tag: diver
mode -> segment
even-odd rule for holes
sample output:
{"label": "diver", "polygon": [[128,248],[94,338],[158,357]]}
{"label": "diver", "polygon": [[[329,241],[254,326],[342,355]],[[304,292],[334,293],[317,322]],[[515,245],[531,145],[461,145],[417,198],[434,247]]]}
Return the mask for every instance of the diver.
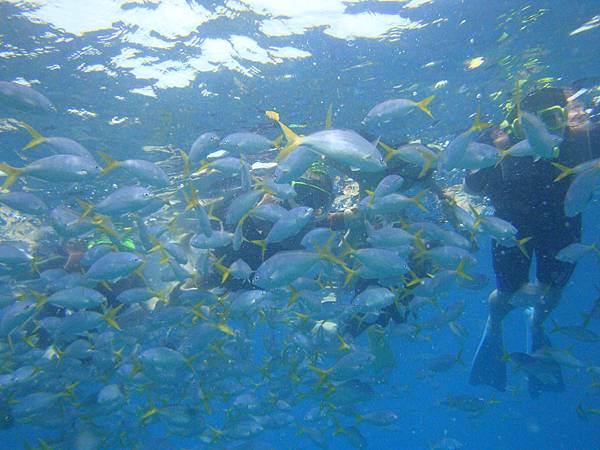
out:
{"label": "diver", "polygon": [[[563,290],[575,268],[573,264],[559,261],[555,258],[558,252],[566,246],[580,241],[582,222],[581,215],[566,217],[564,210],[565,196],[571,181],[570,177],[554,182],[560,171],[551,163],[558,163],[570,167],[600,156],[600,128],[591,123],[581,103],[568,101],[569,91],[558,88],[547,87],[532,91],[521,100],[521,110],[536,114],[544,123],[550,133],[562,138],[557,159],[551,160],[508,156],[495,166],[469,173],[464,180],[465,192],[488,197],[495,209],[496,216],[509,222],[518,229],[517,239],[530,238],[523,253],[519,247],[505,247],[493,240],[491,249],[497,288],[489,295],[489,314],[482,338],[473,360],[469,381],[473,385],[485,384],[504,392],[507,378],[503,344],[502,320],[515,307],[510,303],[513,296],[528,280],[533,254],[536,258],[536,279],[542,293],[528,320],[528,351],[531,355],[550,344],[543,327],[544,322],[557,305]],[[505,150],[525,137],[514,107],[501,127],[490,132],[489,138],[498,149]],[[534,397],[543,391],[563,391],[564,385],[559,365],[551,360],[553,376],[546,384],[534,377],[529,377],[529,392]]]}
{"label": "diver", "polygon": [[[101,247],[106,248],[104,252],[113,251],[135,252],[140,243],[136,243],[132,237],[126,233],[124,227],[120,226],[115,236],[111,236],[101,231],[92,232],[80,237],[62,241],[57,251],[60,257],[47,262],[40,270],[44,270],[61,268],[68,273],[79,273],[85,269],[82,265],[82,260],[88,252],[102,250]],[[135,287],[143,287],[144,283],[136,273],[128,277],[117,280],[109,286],[105,283],[99,283],[94,288],[107,298],[108,306],[114,307],[117,304],[116,297],[125,290]]]}
{"label": "diver", "polygon": [[[365,196],[367,191],[373,191],[380,181],[385,177],[391,175],[400,175],[404,180],[401,191],[406,192],[418,184],[421,188],[434,196],[434,201],[442,206],[441,212],[445,213],[444,207],[450,200],[437,183],[433,176],[434,172],[433,168],[429,168],[425,173],[421,173],[422,169],[397,158],[392,158],[387,164],[387,169],[380,173],[346,172],[346,175],[354,179],[359,185],[360,198]],[[374,318],[367,320],[365,314],[355,314],[342,324],[342,334],[348,334],[355,338],[361,334],[371,326],[378,325],[385,328],[391,321],[396,324],[405,323],[409,318],[409,305],[414,296],[411,292],[409,280],[399,280],[399,285],[401,292],[396,302],[380,310]],[[341,211],[330,213],[327,217],[327,222],[322,225],[327,226],[334,230],[349,230],[353,239],[352,246],[361,247],[365,246],[367,236],[366,219],[356,205]],[[419,278],[425,278],[433,269],[431,264],[413,254],[408,258],[408,264],[414,277]],[[358,279],[354,287],[357,294],[361,292],[370,285],[372,280]],[[374,228],[382,227],[381,217],[375,216],[372,220]],[[363,130],[361,134],[370,141],[374,141],[373,137]],[[432,242],[427,245],[435,246],[436,242]],[[406,217],[399,216],[400,221]]]}
{"label": "diver", "polygon": [[[266,192],[257,206],[275,202],[288,209],[303,206],[312,208],[314,212],[313,219],[305,226],[304,231],[320,226],[329,226],[330,222],[331,210],[335,196],[333,172],[322,161],[317,161],[300,177],[291,183],[296,193],[294,198],[283,201]],[[240,257],[254,270],[265,260],[278,252],[288,250],[295,250],[301,248],[300,241],[305,233],[299,233],[281,242],[269,244],[264,250],[254,242],[264,240],[272,226],[270,222],[249,215],[244,224],[244,239],[238,252],[226,251],[222,249],[215,251],[215,255],[224,266],[229,266]],[[249,280],[237,280],[230,276],[224,286],[229,290],[247,288],[251,289],[252,285]],[[213,214],[222,215],[223,211],[213,211]]]}
{"label": "diver", "polygon": [[[421,169],[395,158],[388,165],[388,169],[381,173],[373,174],[350,171],[332,161],[317,160],[301,177],[291,183],[297,196],[285,201],[279,200],[269,194],[265,194],[259,205],[271,202],[279,202],[287,208],[306,206],[314,209],[314,217],[305,227],[302,233],[278,243],[268,245],[263,256],[261,247],[251,242],[263,240],[271,228],[270,223],[251,216],[246,220],[244,231],[244,240],[238,252],[217,251],[215,255],[224,266],[230,266],[240,255],[251,268],[256,269],[264,260],[281,251],[298,249],[303,235],[311,229],[319,227],[328,228],[334,231],[347,232],[345,238],[354,249],[366,246],[367,228],[365,224],[366,218],[355,203],[341,210],[335,210],[336,185],[335,180],[338,176],[351,178],[359,184],[359,197],[364,196],[367,190],[373,190],[384,177],[390,175],[401,175],[404,180],[402,191],[413,188],[417,183],[435,196],[438,202],[448,202],[443,192],[435,182],[432,167],[423,175]],[[359,314],[352,317],[343,324],[343,331],[356,337],[371,325],[378,324],[385,328],[391,319],[396,323],[405,323],[407,318],[408,305],[413,297],[408,288],[400,297],[397,303],[391,305],[382,310],[374,321],[367,321]],[[423,277],[432,270],[422,259],[410,258],[409,265],[416,276]],[[228,290],[247,289],[254,288],[249,280],[237,280],[229,276],[224,285]],[[353,287],[357,295],[371,284],[370,280],[357,279]],[[376,216],[372,221],[375,229],[382,225]]]}

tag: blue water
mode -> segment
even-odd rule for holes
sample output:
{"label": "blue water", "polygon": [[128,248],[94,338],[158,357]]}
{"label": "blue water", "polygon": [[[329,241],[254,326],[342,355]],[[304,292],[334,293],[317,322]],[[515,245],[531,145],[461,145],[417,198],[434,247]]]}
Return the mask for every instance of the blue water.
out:
{"label": "blue water", "polygon": [[[436,121],[416,116],[399,134],[441,144],[469,126],[478,104],[485,119],[498,123],[504,116],[499,106],[508,100],[516,78],[554,78],[557,85],[568,85],[581,77],[600,76],[600,27],[573,33],[600,13],[598,1],[437,1],[421,2],[261,1],[235,2],[155,1],[141,2],[51,0],[0,2],[0,79],[27,82],[52,100],[60,114],[34,116],[1,108],[1,115],[31,122],[44,135],[70,136],[91,149],[107,151],[116,158],[151,158],[141,147],[151,145],[188,149],[199,134],[213,129],[222,135],[241,130],[256,130],[274,138],[278,131],[264,115],[264,110],[277,110],[285,123],[306,124],[305,134],[322,128],[328,105],[333,104],[333,126],[357,130],[368,109],[389,97],[420,100],[435,93],[431,107]],[[424,332],[428,340],[392,340],[397,367],[375,388],[377,395],[365,410],[391,409],[400,417],[391,427],[359,426],[362,434],[372,449],[428,449],[446,437],[458,440],[464,449],[600,449],[600,429],[597,414],[584,421],[575,412],[579,404],[600,409],[599,391],[586,369],[563,368],[567,391],[530,400],[524,375],[509,368],[509,388],[505,394],[467,384],[469,365],[486,318],[486,297],[494,286],[488,238],[480,238],[479,270],[492,280],[480,291],[454,290],[439,301],[445,306],[464,298],[467,308],[458,321],[469,333],[463,342],[447,328]],[[589,255],[580,262],[553,317],[563,324],[577,324],[598,298],[598,260]],[[14,449],[39,444],[38,437],[51,441],[60,431],[32,423],[0,431],[0,449]],[[316,448],[314,443],[297,432],[300,425],[265,431],[257,440],[268,448]],[[600,365],[597,343],[581,343],[555,333],[552,337],[554,346],[568,349],[588,366]],[[448,395],[468,394],[496,401],[476,416],[440,404]],[[525,350],[525,330],[522,310],[516,310],[505,321],[505,343],[510,352]],[[425,359],[436,355],[455,354],[463,347],[463,363],[444,373],[422,376]],[[196,438],[166,437],[165,429],[155,423],[146,429],[160,441],[156,448],[207,448]],[[29,137],[24,133],[1,133],[2,160],[15,165],[22,164],[13,149],[22,147]],[[585,210],[583,242],[596,242],[600,231],[597,198]],[[352,448],[347,438],[330,427],[326,433],[330,449]],[[484,57],[482,65],[469,70],[467,60]],[[599,322],[591,321],[590,329],[600,333]],[[294,411],[300,424],[304,408]],[[148,439],[139,448],[150,446]]]}

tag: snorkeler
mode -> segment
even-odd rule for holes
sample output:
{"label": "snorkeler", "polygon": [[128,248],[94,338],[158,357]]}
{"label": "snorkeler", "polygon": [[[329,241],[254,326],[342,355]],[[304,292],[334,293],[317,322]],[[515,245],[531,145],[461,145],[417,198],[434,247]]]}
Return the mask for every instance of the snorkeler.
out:
{"label": "snorkeler", "polygon": [[[600,129],[592,124],[579,102],[567,102],[568,92],[557,88],[544,88],[530,93],[521,101],[520,110],[535,114],[542,121],[549,132],[561,139],[558,158],[552,160],[527,156],[505,156],[497,165],[470,173],[465,180],[465,191],[489,197],[495,209],[496,216],[509,222],[518,230],[517,240],[529,238],[521,248],[517,246],[507,247],[492,240],[492,256],[497,288],[489,295],[489,314],[482,338],[473,361],[469,382],[474,385],[484,384],[505,391],[507,378],[503,344],[502,320],[515,307],[511,302],[516,292],[528,281],[533,254],[536,258],[536,278],[542,293],[529,319],[528,334],[528,348],[530,355],[551,345],[543,329],[544,322],[557,305],[564,289],[576,265],[556,260],[556,254],[565,247],[580,241],[582,222],[580,214],[568,218],[564,210],[565,198],[571,179],[553,181],[560,173],[553,163],[571,167],[600,156]],[[490,137],[496,147],[504,151],[525,137],[519,114],[513,110],[504,123],[504,129],[493,130]],[[564,387],[560,367],[552,361],[552,376],[543,381],[534,376],[529,376],[529,392],[536,397],[542,391],[562,391]]]}

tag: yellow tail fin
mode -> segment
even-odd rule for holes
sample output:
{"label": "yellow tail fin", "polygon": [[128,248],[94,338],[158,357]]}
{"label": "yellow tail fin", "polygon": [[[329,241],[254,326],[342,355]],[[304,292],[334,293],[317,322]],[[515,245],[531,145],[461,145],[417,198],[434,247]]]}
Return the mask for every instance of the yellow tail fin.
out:
{"label": "yellow tail fin", "polygon": [[398,152],[397,150],[379,140],[379,144],[383,149],[386,153],[384,160],[387,162],[393,158]]}
{"label": "yellow tail fin", "polygon": [[319,378],[319,379],[315,387],[316,388],[318,388],[324,384],[327,380],[333,369],[332,368],[326,369],[321,369],[313,365],[309,365],[308,368],[316,374]]}
{"label": "yellow tail fin", "polygon": [[298,135],[288,127],[280,121],[280,118],[278,113],[274,111],[266,111],[265,113],[267,117],[277,122],[281,129],[287,141],[287,145],[279,154],[276,159],[278,161],[282,160],[286,156],[298,147],[301,143],[302,137]]}
{"label": "yellow tail fin", "polygon": [[2,186],[2,189],[9,189],[14,183],[19,176],[23,173],[23,169],[13,167],[5,163],[0,163],[0,171],[4,172],[7,177],[5,181]]}
{"label": "yellow tail fin", "polygon": [[289,289],[291,293],[287,303],[287,306],[290,307],[296,302],[299,295],[298,291],[291,285],[289,285]]}
{"label": "yellow tail fin", "polygon": [[261,252],[262,260],[264,260],[267,244],[266,244],[265,240],[251,240],[250,242],[260,247],[261,248]]}
{"label": "yellow tail fin", "polygon": [[421,236],[421,232],[420,230],[414,235],[415,245],[418,251],[415,255],[414,257],[417,259],[423,258],[425,257],[428,250],[428,249],[424,241],[422,240]]}
{"label": "yellow tail fin", "polygon": [[475,217],[475,220],[473,224],[473,231],[474,233],[481,224],[481,215],[469,202],[469,205],[468,205],[471,212]]}
{"label": "yellow tail fin", "polygon": [[92,212],[93,206],[93,205],[80,199],[76,199],[76,200],[80,207],[84,210],[82,214],[80,216],[78,220],[79,222],[85,218]]}
{"label": "yellow tail fin", "polygon": [[456,270],[457,275],[469,281],[473,281],[474,279],[471,275],[467,274],[464,270],[466,261],[465,258],[461,258],[460,262]]}
{"label": "yellow tail fin", "polygon": [[149,251],[148,249],[148,253],[152,253],[157,251],[160,253],[161,257],[159,261],[160,265],[165,265],[169,263],[169,256],[166,250],[160,241],[153,237],[150,238],[154,245]]}
{"label": "yellow tail fin", "polygon": [[108,217],[97,214],[93,217],[92,221],[100,230],[108,235],[120,240],[122,239],[120,235],[114,228]]}
{"label": "yellow tail fin", "polygon": [[200,205],[200,204],[197,197],[197,192],[195,188],[191,182],[190,183],[189,185],[190,189],[190,197],[188,198],[184,192],[184,197],[186,201],[186,204],[185,211],[188,211]]}
{"label": "yellow tail fin", "polygon": [[566,177],[572,174],[573,174],[573,169],[559,163],[553,162],[550,163],[561,172],[554,180],[554,182],[557,182]]}
{"label": "yellow tail fin", "polygon": [[368,207],[372,207],[375,200],[375,192],[370,190],[365,189],[365,193],[367,194],[369,198]]}
{"label": "yellow tail fin", "polygon": [[39,292],[31,290],[31,294],[35,300],[37,309],[41,309],[46,303],[48,298],[43,294]]}
{"label": "yellow tail fin", "polygon": [[528,258],[529,258],[529,256],[526,248],[525,245],[528,241],[532,239],[532,237],[530,236],[515,241],[518,247],[522,254]]}
{"label": "yellow tail fin", "polygon": [[121,166],[121,161],[116,160],[107,154],[101,151],[97,151],[98,155],[102,158],[107,165],[102,169],[101,174],[102,175],[104,175],[113,170]]}
{"label": "yellow tail fin", "polygon": [[200,162],[200,166],[196,171],[192,173],[193,176],[197,176],[202,174],[207,171],[210,167],[210,166],[209,162],[205,160],[201,160]]}
{"label": "yellow tail fin", "polygon": [[105,312],[103,318],[109,325],[118,331],[122,331],[121,327],[118,324],[115,320],[116,315],[120,312],[124,305],[120,303],[120,305],[114,308],[108,308]]}
{"label": "yellow tail fin", "polygon": [[345,271],[347,275],[344,284],[344,286],[348,285],[352,279],[355,275],[355,270],[350,269],[347,264],[338,257],[334,256],[329,250],[326,244],[324,248],[316,247],[317,252],[321,259],[332,263],[340,266]]}
{"label": "yellow tail fin", "polygon": [[416,103],[419,109],[420,109],[425,113],[431,118],[433,119],[434,118],[431,112],[428,108],[429,103],[435,98],[435,95],[432,95]]}
{"label": "yellow tail fin", "polygon": [[220,259],[213,263],[213,266],[218,270],[222,272],[222,275],[221,284],[224,284],[228,278],[230,274],[230,268],[229,268],[222,264],[222,261],[224,257],[221,257]]}
{"label": "yellow tail fin", "polygon": [[426,175],[433,163],[437,158],[434,157],[424,151],[420,152],[419,152],[423,158],[424,159],[424,163],[420,172],[417,178],[419,179]]}
{"label": "yellow tail fin", "polygon": [[338,332],[336,335],[340,344],[338,348],[338,351],[350,350],[350,346]]}
{"label": "yellow tail fin", "polygon": [[414,271],[410,271],[411,278],[413,279],[409,280],[406,280],[405,285],[406,289],[416,285],[420,284],[423,280],[423,278],[420,278]]}
{"label": "yellow tail fin", "polygon": [[43,136],[29,125],[23,122],[20,122],[20,126],[29,132],[32,138],[30,142],[21,149],[26,150],[34,147],[46,141],[46,138]]}
{"label": "yellow tail fin", "polygon": [[418,193],[411,199],[414,204],[420,209],[425,212],[428,212],[427,208],[422,204],[421,199],[424,195],[425,195],[426,191],[422,191]]}

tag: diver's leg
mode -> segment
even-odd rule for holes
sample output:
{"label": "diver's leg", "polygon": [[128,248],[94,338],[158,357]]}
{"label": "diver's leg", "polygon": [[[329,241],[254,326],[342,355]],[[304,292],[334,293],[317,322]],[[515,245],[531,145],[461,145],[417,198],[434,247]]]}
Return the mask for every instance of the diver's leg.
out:
{"label": "diver's leg", "polygon": [[562,288],[558,287],[554,287],[542,284],[542,295],[538,303],[534,306],[530,312],[529,324],[530,328],[528,335],[528,351],[532,353],[547,345],[550,346],[549,341],[544,332],[544,324],[547,318],[559,303],[562,293]]}
{"label": "diver's leg", "polygon": [[513,295],[528,279],[530,261],[517,247],[507,248],[502,246],[493,241],[492,248],[493,265],[498,289],[492,292],[488,299],[488,317],[480,343],[473,359],[469,382],[474,385],[483,384],[490,386],[502,391],[506,389],[506,364],[504,360],[504,351],[502,321],[512,309],[511,300]]}
{"label": "diver's leg", "polygon": [[533,354],[537,357],[542,358],[548,372],[552,377],[545,380],[540,379],[534,376],[528,376],[528,389],[531,396],[535,398],[543,392],[560,392],[564,390],[564,383],[560,365],[549,355],[544,353],[544,349],[548,349],[552,347],[551,343],[544,331],[544,322],[557,305],[560,299],[562,292],[562,288],[543,285],[543,294],[538,303],[527,311],[527,349],[528,353]]}
{"label": "diver's leg", "polygon": [[549,341],[544,334],[543,324],[559,303],[563,290],[570,278],[575,268],[574,264],[557,260],[556,256],[560,250],[581,240],[581,215],[571,218],[559,217],[552,221],[545,223],[545,227],[539,231],[536,237],[537,241],[536,247],[537,261],[537,278],[542,288],[543,295],[535,307],[531,318],[530,349],[533,353],[544,346],[549,345]]}
{"label": "diver's leg", "polygon": [[556,256],[560,250],[573,243],[581,241],[581,216],[571,218],[555,217],[553,221],[547,221],[537,234],[537,278],[542,287],[543,295],[530,314],[528,333],[528,351],[533,354],[544,359],[552,376],[552,380],[540,380],[535,377],[529,377],[529,392],[534,397],[545,391],[559,392],[564,390],[564,384],[560,366],[543,348],[551,348],[551,343],[544,331],[544,323],[560,301],[563,289],[575,269],[575,265],[557,260]]}

